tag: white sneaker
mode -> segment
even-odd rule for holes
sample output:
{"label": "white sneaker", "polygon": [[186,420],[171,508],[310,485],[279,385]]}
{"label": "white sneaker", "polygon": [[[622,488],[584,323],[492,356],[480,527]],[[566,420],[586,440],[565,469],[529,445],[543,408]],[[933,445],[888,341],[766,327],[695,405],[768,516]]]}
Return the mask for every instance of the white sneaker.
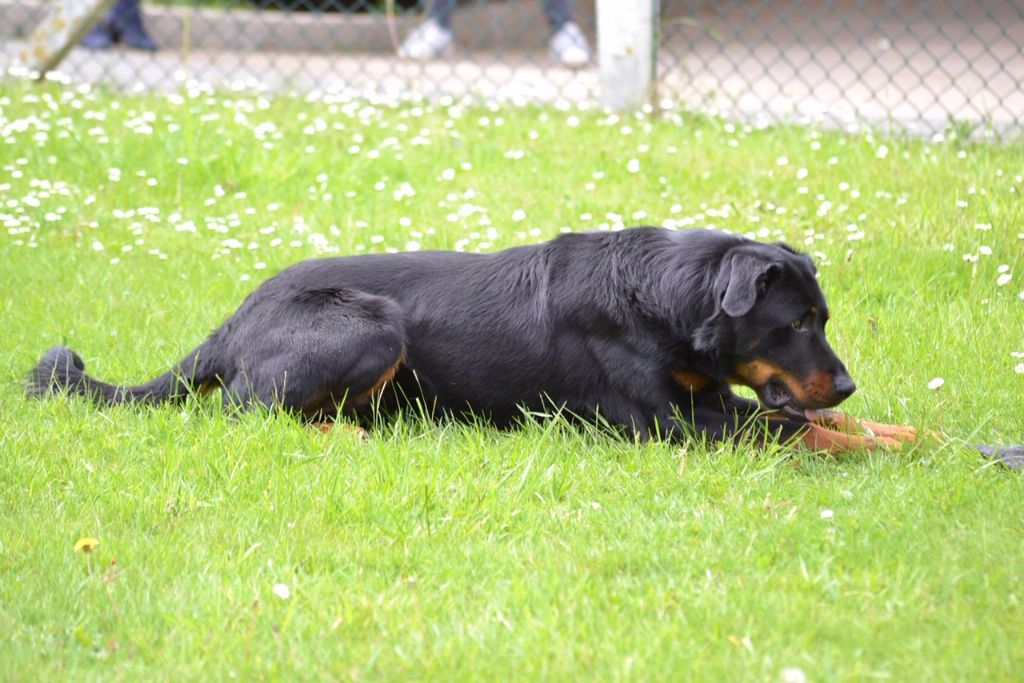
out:
{"label": "white sneaker", "polygon": [[400,47],[398,53],[400,57],[418,60],[429,60],[439,56],[452,46],[454,39],[453,32],[439,24],[435,19],[430,18],[413,30]]}
{"label": "white sneaker", "polygon": [[552,54],[565,66],[572,68],[580,68],[591,62],[591,53],[585,36],[580,28],[573,22],[566,22],[552,38],[549,45]]}

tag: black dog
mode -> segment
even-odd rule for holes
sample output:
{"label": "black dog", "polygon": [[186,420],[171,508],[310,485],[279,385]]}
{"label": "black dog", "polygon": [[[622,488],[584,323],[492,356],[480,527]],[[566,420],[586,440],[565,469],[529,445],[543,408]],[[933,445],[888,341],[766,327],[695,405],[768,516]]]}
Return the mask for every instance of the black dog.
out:
{"label": "black dog", "polygon": [[[343,414],[363,418],[413,404],[432,413],[483,416],[501,427],[513,424],[525,411],[558,408],[586,420],[600,419],[644,437],[697,433],[713,440],[736,437],[750,428],[788,440],[799,436],[811,448],[833,451],[892,444],[914,437],[910,429],[856,422],[840,414],[822,411],[848,398],[856,386],[824,337],[828,311],[811,259],[782,244],[767,245],[722,232],[699,230],[678,232],[647,227],[618,232],[563,235],[549,242],[482,255],[439,251],[308,260],[292,266],[263,283],[219,329],[168,372],[139,386],[112,386],[85,375],[82,361],[70,348],[51,348],[31,374],[29,391],[37,395],[60,390],[88,396],[103,404],[177,401],[220,387],[226,407],[281,407],[317,422]],[[753,387],[762,404],[733,395],[730,383]],[[867,434],[855,436],[848,429],[866,425]]]}

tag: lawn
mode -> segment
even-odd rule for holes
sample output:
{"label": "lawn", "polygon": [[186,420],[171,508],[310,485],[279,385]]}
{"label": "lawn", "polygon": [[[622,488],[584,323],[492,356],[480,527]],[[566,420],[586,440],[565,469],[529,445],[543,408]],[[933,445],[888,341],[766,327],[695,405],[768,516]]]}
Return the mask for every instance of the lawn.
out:
{"label": "lawn", "polygon": [[[375,679],[1018,680],[1024,665],[1024,478],[973,454],[964,443],[1024,443],[1024,146],[968,142],[961,126],[932,141],[789,127],[760,129],[678,113],[614,115],[595,110],[355,100],[321,95],[304,99],[192,90],[171,95],[114,97],[84,88],[7,83],[0,84],[0,666],[1,680]],[[118,383],[149,379],[193,348],[262,279],[299,259],[321,255],[438,248],[487,251],[550,238],[562,231],[615,229],[636,224],[711,226],[796,245],[815,257],[832,312],[831,340],[861,388],[846,404],[852,414],[946,432],[905,450],[832,457],[783,449],[633,442],[539,418],[514,431],[406,418],[359,439],[339,429],[325,435],[284,416],[224,417],[214,396],[181,407],[97,409],[79,400],[26,400],[19,381],[46,348],[63,342],[81,353],[91,374]],[[82,537],[99,540],[91,553],[75,549]]]}

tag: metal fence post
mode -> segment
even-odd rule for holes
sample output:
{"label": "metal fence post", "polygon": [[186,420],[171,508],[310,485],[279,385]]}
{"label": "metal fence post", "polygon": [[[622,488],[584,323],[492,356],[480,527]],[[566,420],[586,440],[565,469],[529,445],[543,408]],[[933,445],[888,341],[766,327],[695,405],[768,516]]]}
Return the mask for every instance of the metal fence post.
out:
{"label": "metal fence post", "polygon": [[650,95],[654,77],[656,44],[655,39],[659,0],[597,0],[597,35],[603,104],[614,109],[623,109],[637,107],[645,103]]}

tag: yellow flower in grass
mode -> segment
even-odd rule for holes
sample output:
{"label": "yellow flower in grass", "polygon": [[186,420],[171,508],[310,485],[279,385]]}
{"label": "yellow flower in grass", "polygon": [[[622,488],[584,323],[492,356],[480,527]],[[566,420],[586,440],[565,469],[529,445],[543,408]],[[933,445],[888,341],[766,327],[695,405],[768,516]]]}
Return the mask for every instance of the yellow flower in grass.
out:
{"label": "yellow flower in grass", "polygon": [[75,544],[75,552],[81,551],[79,552],[89,553],[96,549],[100,542],[98,539],[91,537],[82,537],[77,540]]}

